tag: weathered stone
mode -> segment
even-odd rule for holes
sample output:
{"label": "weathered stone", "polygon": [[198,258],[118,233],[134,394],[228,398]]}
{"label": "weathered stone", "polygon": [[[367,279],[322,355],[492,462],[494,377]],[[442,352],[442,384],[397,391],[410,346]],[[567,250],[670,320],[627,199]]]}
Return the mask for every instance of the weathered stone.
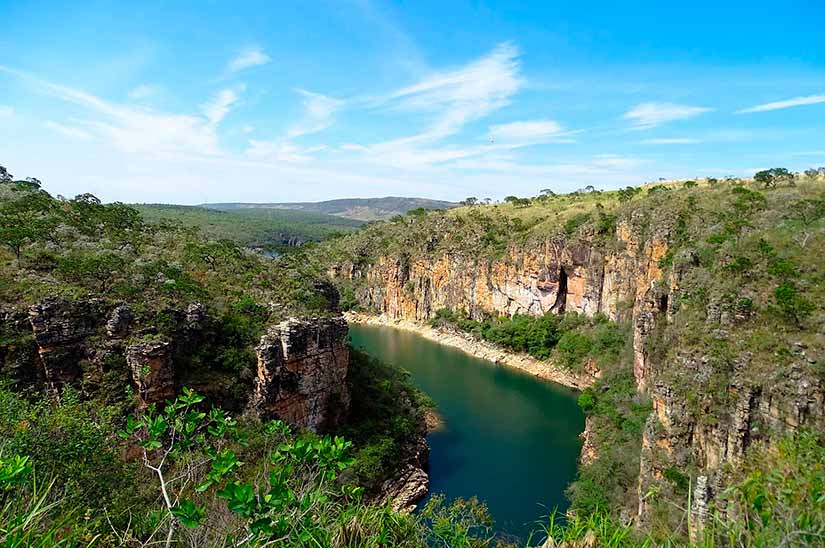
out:
{"label": "weathered stone", "polygon": [[425,497],[428,491],[429,485],[429,476],[422,468],[408,464],[401,471],[397,477],[384,483],[382,487],[382,492],[386,493],[385,501],[396,511],[409,513],[415,510],[417,503]]}
{"label": "weathered stone", "polygon": [[114,309],[109,316],[106,323],[106,332],[109,337],[122,337],[128,334],[129,327],[134,318],[134,315],[131,309],[125,305],[121,305]]}
{"label": "weathered stone", "polygon": [[59,392],[63,386],[79,378],[82,373],[81,362],[86,356],[85,340],[97,332],[101,324],[102,310],[102,302],[98,300],[65,301],[56,299],[48,299],[29,308],[29,318],[37,345],[40,360],[47,386],[52,391]]}
{"label": "weathered stone", "polygon": [[345,414],[349,406],[349,394],[346,386],[349,352],[346,345],[347,323],[342,317],[329,318],[316,318],[308,320],[290,319],[273,327],[263,336],[257,349],[258,357],[258,372],[252,397],[250,401],[250,409],[261,416],[281,418],[294,425],[315,430],[322,430],[338,422]]}
{"label": "weathered stone", "polygon": [[690,537],[692,542],[700,542],[702,535],[707,523],[710,514],[709,503],[711,496],[707,476],[701,475],[697,477],[695,488],[693,492],[693,501],[690,510],[691,515],[690,530]]}
{"label": "weathered stone", "polygon": [[126,360],[139,396],[142,405],[146,406],[152,403],[161,403],[167,399],[173,398],[175,394],[174,369],[172,358],[174,350],[172,343],[169,339],[163,337],[155,339],[138,342],[129,345],[126,351]]}

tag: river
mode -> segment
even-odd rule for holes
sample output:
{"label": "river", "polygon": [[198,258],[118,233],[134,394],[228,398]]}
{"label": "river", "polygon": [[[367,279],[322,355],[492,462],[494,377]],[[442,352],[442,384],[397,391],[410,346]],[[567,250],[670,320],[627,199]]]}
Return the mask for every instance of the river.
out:
{"label": "river", "polygon": [[584,430],[584,416],[577,404],[575,391],[516,370],[473,357],[456,349],[433,342],[413,333],[388,327],[350,324],[350,336],[354,346],[381,360],[409,371],[415,385],[432,398],[445,426],[429,435],[430,455],[430,493],[444,493],[448,498],[477,496],[486,503],[495,522],[495,530],[524,538],[556,507],[561,513],[568,508],[564,490],[574,478],[581,444],[578,435]]}

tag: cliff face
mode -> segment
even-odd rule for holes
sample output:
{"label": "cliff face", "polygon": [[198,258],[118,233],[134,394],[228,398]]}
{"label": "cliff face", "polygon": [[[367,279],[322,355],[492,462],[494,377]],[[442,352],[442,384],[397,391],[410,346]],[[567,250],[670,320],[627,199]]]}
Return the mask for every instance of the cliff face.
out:
{"label": "cliff face", "polygon": [[614,320],[631,321],[634,326],[634,371],[640,390],[647,384],[647,361],[644,341],[658,315],[668,311],[668,289],[658,285],[663,276],[659,263],[668,251],[668,232],[665,228],[645,239],[638,238],[640,221],[630,221],[617,225],[615,241],[608,245],[590,241],[554,239],[527,248],[511,246],[504,257],[490,261],[469,256],[445,255],[438,257],[380,257],[375,264],[362,268],[349,262],[333,267],[330,276],[362,280],[356,297],[366,307],[392,319],[429,320],[440,309],[465,310],[472,319],[487,315],[542,314],[572,311],[590,316],[601,313]]}
{"label": "cliff face", "polygon": [[349,405],[349,395],[346,388],[346,379],[349,360],[349,351],[346,345],[347,323],[342,317],[328,319],[299,320],[291,319],[270,328],[257,347],[258,365],[254,392],[250,401],[250,409],[262,416],[280,418],[294,425],[314,429],[322,428],[338,422],[344,417]]}
{"label": "cliff face", "polygon": [[[654,410],[643,429],[637,519],[644,524],[652,510],[648,494],[664,482],[666,469],[684,470],[694,483],[700,483],[705,501],[695,510],[698,522],[707,514],[707,504],[725,483],[725,464],[735,464],[753,440],[770,438],[803,426],[825,427],[824,391],[821,379],[814,378],[802,367],[792,367],[790,374],[772,380],[752,374],[748,354],[738,354],[732,374],[704,356],[685,351],[670,352],[667,359],[652,356],[657,343],[669,329],[674,346],[678,344],[679,299],[687,297],[683,285],[691,277],[700,264],[694,253],[672,249],[672,225],[665,222],[650,228],[638,217],[619,221],[611,238],[548,239],[536,244],[511,244],[503,258],[486,259],[468,254],[431,254],[379,256],[369,264],[344,262],[331,267],[329,275],[353,284],[356,300],[366,308],[391,319],[427,321],[441,308],[464,311],[475,320],[487,315],[542,314],[572,311],[590,316],[600,313],[631,326],[633,339],[633,371],[638,392],[652,400]],[[707,311],[707,331],[714,331],[722,322],[720,338],[728,336],[725,326],[743,319],[735,312],[710,305]],[[588,431],[582,459],[584,465],[597,458],[599,450]],[[814,357],[797,347],[795,360],[813,363]]]}
{"label": "cliff face", "polygon": [[140,323],[129,305],[107,303],[101,299],[66,300],[49,298],[23,311],[10,308],[2,310],[0,332],[3,337],[0,371],[21,390],[43,390],[57,398],[68,385],[84,391],[101,391],[116,399],[131,385],[141,407],[171,399],[186,384],[208,395],[222,405],[232,402],[239,408],[250,402],[249,409],[269,418],[281,418],[297,426],[316,429],[334,424],[343,417],[348,407],[349,397],[346,387],[348,352],[346,345],[347,324],[342,317],[302,320],[292,319],[270,328],[258,347],[258,377],[238,401],[220,375],[194,371],[191,355],[214,336],[214,321],[203,304],[195,302],[181,310],[171,309],[164,313],[173,327],[159,334],[152,327]]}

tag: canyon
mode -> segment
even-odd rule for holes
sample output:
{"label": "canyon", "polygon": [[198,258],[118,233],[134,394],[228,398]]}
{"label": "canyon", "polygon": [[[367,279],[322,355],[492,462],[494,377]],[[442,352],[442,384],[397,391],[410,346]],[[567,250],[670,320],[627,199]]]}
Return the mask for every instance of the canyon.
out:
{"label": "canyon", "polygon": [[[480,253],[403,252],[392,254],[380,253],[362,260],[344,260],[331,265],[327,273],[341,285],[349,285],[366,313],[351,316],[355,321],[393,325],[460,348],[472,354],[505,363],[577,389],[591,385],[599,373],[593,370],[575,376],[550,363],[521,356],[509,356],[467,334],[434,330],[425,325],[439,309],[462,310],[470,318],[574,312],[588,316],[602,314],[632,330],[632,369],[639,397],[651,400],[653,410],[643,428],[640,445],[640,464],[635,506],[627,510],[639,525],[651,520],[650,492],[660,489],[671,470],[690,470],[694,529],[701,530],[708,516],[707,507],[724,488],[731,467],[735,468],[752,441],[776,438],[804,427],[825,428],[824,390],[821,382],[805,366],[817,360],[802,342],[796,345],[789,375],[769,380],[750,373],[749,354],[740,354],[730,375],[725,377],[719,389],[725,402],[717,409],[694,401],[693,390],[702,391],[718,373],[706,356],[679,347],[663,362],[651,349],[664,333],[677,330],[678,304],[696,282],[694,272],[701,269],[694,253],[673,247],[675,229],[672,220],[652,225],[640,215],[621,218],[608,238],[547,238],[508,247],[503,256],[488,258]],[[720,295],[712,295],[706,311],[707,330],[717,330],[722,341],[744,318],[724,305]],[[584,466],[598,458],[600,447],[593,441],[592,422],[588,419],[581,459]]]}

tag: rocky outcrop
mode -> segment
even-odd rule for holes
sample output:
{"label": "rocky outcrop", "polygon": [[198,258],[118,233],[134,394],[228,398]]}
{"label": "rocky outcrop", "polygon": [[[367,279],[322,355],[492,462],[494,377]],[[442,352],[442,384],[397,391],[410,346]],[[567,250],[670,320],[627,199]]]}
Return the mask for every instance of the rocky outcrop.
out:
{"label": "rocky outcrop", "polygon": [[[349,354],[346,344],[347,324],[342,317],[287,320],[271,328],[258,347],[258,377],[253,390],[251,377],[247,393],[237,394],[244,379],[228,379],[227,373],[207,368],[193,357],[202,346],[212,344],[218,330],[206,307],[199,302],[163,311],[164,327],[162,331],[137,315],[129,305],[97,299],[71,300],[50,298],[22,311],[11,308],[0,310],[0,373],[19,388],[45,389],[58,399],[63,389],[72,384],[89,394],[104,391],[105,398],[120,399],[128,385],[132,386],[142,407],[172,399],[184,385],[196,388],[220,406],[232,401],[234,410],[248,406],[263,416],[277,416],[297,426],[319,429],[338,423],[349,408],[346,380]],[[338,297],[334,287],[327,282],[317,284],[315,289],[336,308]],[[221,347],[201,354],[219,359]]]}
{"label": "rocky outcrop", "polygon": [[159,337],[134,343],[128,346],[126,353],[126,360],[141,403],[144,406],[153,403],[161,403],[168,399],[173,399],[176,391],[173,358],[174,347],[171,340],[165,337]]}
{"label": "rocky outcrop", "polygon": [[627,314],[626,302],[645,297],[654,282],[662,276],[657,263],[667,250],[666,235],[641,242],[634,236],[636,232],[629,224],[620,224],[617,230],[618,245],[608,251],[603,245],[588,241],[552,239],[527,247],[511,247],[505,256],[497,259],[484,259],[474,255],[445,255],[438,257],[380,257],[375,264],[364,267],[348,262],[330,269],[332,277],[363,278],[366,282],[358,300],[367,307],[394,319],[428,320],[441,308],[462,309],[475,319],[484,314],[505,315],[573,311],[591,315],[601,312],[613,318]]}
{"label": "rocky outcrop", "polygon": [[668,310],[667,294],[669,282],[660,287],[663,276],[659,263],[668,251],[667,227],[646,237],[639,236],[644,220],[639,218],[619,223],[616,229],[615,241],[610,247],[597,240],[568,240],[556,238],[525,246],[511,246],[505,256],[497,259],[486,259],[473,255],[450,255],[413,257],[381,257],[373,264],[365,266],[347,262],[329,269],[331,277],[359,280],[357,298],[366,308],[391,320],[428,321],[440,309],[465,310],[470,317],[478,319],[486,315],[542,314],[572,311],[592,316],[600,312],[615,320],[632,321],[634,328],[634,367],[640,390],[645,388],[647,367],[644,343],[657,318]]}
{"label": "rocky outcrop", "polygon": [[251,411],[263,417],[277,417],[295,425],[321,431],[339,422],[349,407],[349,394],[346,387],[346,379],[350,353],[346,345],[347,322],[341,317],[306,320],[290,319],[273,327],[262,337],[257,349],[258,367],[254,390],[249,406]]}
{"label": "rocky outcrop", "polygon": [[35,389],[41,389],[44,382],[42,369],[33,365],[39,362],[38,348],[33,335],[27,312],[11,308],[0,308],[0,353],[0,372],[11,384],[16,390]]}
{"label": "rocky outcrop", "polygon": [[441,419],[432,412],[427,412],[424,417],[417,436],[407,441],[398,452],[400,456],[396,474],[381,486],[381,496],[379,500],[381,504],[388,505],[398,512],[412,513],[416,508],[418,503],[427,495],[429,488],[428,462],[429,456],[429,447],[426,440],[426,434],[442,426]]}
{"label": "rocky outcrop", "polygon": [[47,387],[51,391],[57,393],[63,386],[80,378],[82,374],[81,362],[87,358],[86,339],[98,331],[103,315],[101,300],[66,301],[57,299],[48,299],[29,308],[29,319],[36,343],[40,364]]}

